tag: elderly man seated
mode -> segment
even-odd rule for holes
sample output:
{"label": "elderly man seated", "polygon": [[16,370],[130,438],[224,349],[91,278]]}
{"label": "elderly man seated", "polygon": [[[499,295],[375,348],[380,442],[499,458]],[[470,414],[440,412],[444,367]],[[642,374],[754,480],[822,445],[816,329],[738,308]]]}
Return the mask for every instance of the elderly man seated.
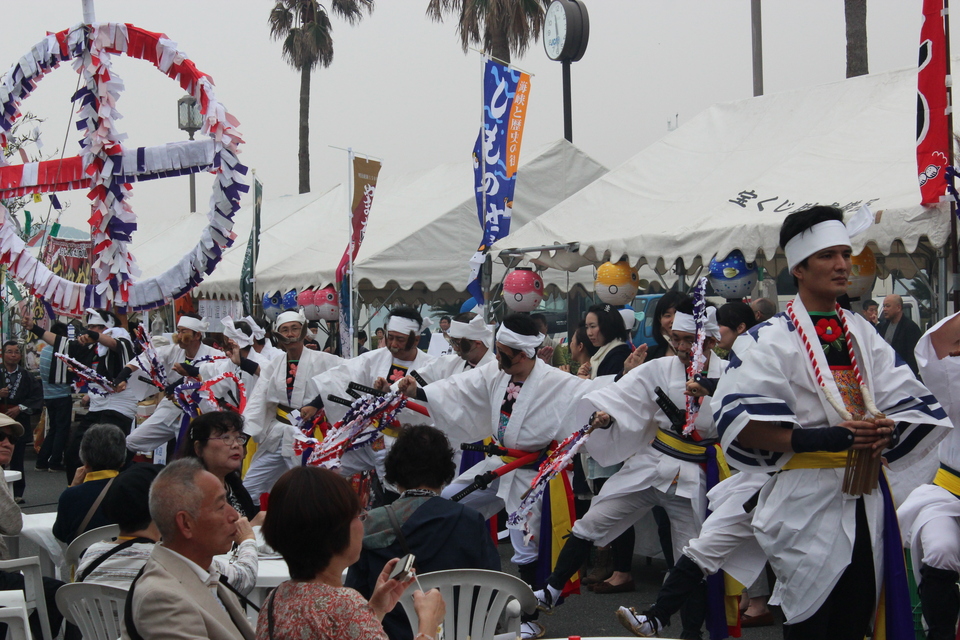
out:
{"label": "elderly man seated", "polygon": [[[415,566],[418,573],[461,568],[500,570],[500,559],[482,515],[469,507],[439,497],[443,487],[451,482],[455,474],[452,449],[445,435],[436,428],[428,426],[407,426],[400,433],[385,460],[386,481],[401,490],[400,497],[390,505],[370,510],[364,522],[363,548],[358,562],[349,569],[345,586],[354,588],[367,598],[372,595],[381,571],[389,560],[411,553],[416,557]],[[391,640],[412,640],[413,636],[410,625],[402,608],[398,607],[383,618],[383,628]]]}
{"label": "elderly man seated", "polygon": [[196,459],[183,459],[170,464],[157,477],[150,489],[150,513],[162,537],[162,543],[156,545],[141,575],[131,585],[123,627],[122,639],[208,638],[212,640],[254,640],[254,631],[235,595],[219,579],[219,571],[213,561],[214,556],[228,552],[236,535],[239,515],[228,502],[223,484]]}
{"label": "elderly man seated", "polygon": [[80,447],[80,455],[82,466],[78,468],[73,483],[60,496],[53,532],[58,539],[67,544],[83,532],[113,523],[104,516],[101,504],[110,486],[124,464],[126,457],[125,437],[121,429],[111,424],[97,424],[90,427],[83,436]]}

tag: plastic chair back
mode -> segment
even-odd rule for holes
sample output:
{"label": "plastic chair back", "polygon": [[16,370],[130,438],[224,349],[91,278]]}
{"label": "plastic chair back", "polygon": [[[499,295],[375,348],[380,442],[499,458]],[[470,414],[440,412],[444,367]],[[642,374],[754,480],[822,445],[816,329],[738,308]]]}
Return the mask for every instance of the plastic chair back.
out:
{"label": "plastic chair back", "polygon": [[[534,611],[537,603],[536,598],[529,586],[519,578],[500,572],[477,569],[455,569],[422,574],[418,576],[419,583],[425,591],[435,588],[439,589],[446,605],[444,624],[444,640],[495,640],[498,622],[503,618],[504,637],[519,637],[521,610],[530,613]],[[406,590],[400,600],[415,635],[418,631],[418,619],[413,604],[413,594],[419,587],[415,581]]]}
{"label": "plastic chair back", "polygon": [[79,564],[79,560],[85,550],[95,543],[113,539],[119,536],[119,526],[115,524],[97,528],[83,533],[78,536],[68,545],[64,555],[66,566],[69,572],[70,581],[73,582],[75,578],[76,568]]}
{"label": "plastic chair back", "polygon": [[24,606],[28,614],[34,610],[37,611],[43,640],[53,640],[54,635],[51,631],[43,588],[42,575],[40,561],[38,556],[0,561],[0,571],[11,572],[21,572],[24,578],[24,587],[23,592]]}
{"label": "plastic chair back", "polygon": [[28,614],[22,591],[14,590],[10,591],[0,591],[0,622],[8,624],[7,636],[8,640],[32,640],[28,619]]}
{"label": "plastic chair back", "polygon": [[127,591],[115,587],[92,583],[65,584],[57,591],[56,600],[58,608],[66,620],[78,626],[85,640],[116,640],[121,637],[121,622],[124,612],[124,607]]}

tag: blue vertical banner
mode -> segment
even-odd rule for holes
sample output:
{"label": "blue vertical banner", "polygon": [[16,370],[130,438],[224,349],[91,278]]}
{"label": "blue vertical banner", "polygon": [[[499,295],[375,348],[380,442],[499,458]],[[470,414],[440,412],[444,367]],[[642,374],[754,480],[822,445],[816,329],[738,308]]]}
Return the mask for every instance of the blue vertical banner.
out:
{"label": "blue vertical banner", "polygon": [[484,232],[477,251],[470,260],[471,274],[468,290],[480,305],[485,304],[480,272],[487,252],[496,241],[509,234],[517,169],[530,87],[530,75],[487,58],[484,67],[484,92],[483,123],[474,148],[473,154],[478,221]]}

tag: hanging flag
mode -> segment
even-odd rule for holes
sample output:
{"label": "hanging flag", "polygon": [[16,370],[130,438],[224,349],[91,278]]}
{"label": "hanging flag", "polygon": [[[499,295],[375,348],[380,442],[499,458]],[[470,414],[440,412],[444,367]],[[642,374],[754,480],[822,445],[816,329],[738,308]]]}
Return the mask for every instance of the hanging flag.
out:
{"label": "hanging flag", "polygon": [[252,315],[254,311],[255,291],[255,268],[259,251],[259,245],[262,197],[262,183],[254,176],[254,202],[253,219],[250,236],[247,245],[241,272],[240,286],[243,315]]}
{"label": "hanging flag", "polygon": [[378,175],[382,164],[378,161],[352,156],[353,184],[353,195],[350,207],[351,217],[351,237],[336,271],[336,280],[339,284],[339,337],[342,357],[347,358],[351,356],[353,336],[352,325],[350,270],[352,261],[355,260],[364,238],[368,218],[375,193]]}
{"label": "hanging flag", "polygon": [[473,155],[478,218],[483,234],[478,250],[470,260],[471,274],[468,290],[480,305],[484,303],[480,274],[485,255],[493,243],[509,234],[517,169],[530,87],[530,75],[488,59],[484,67],[484,94],[483,123],[475,145]]}
{"label": "hanging flag", "polygon": [[944,0],[923,0],[923,22],[921,27],[918,78],[917,151],[918,173],[922,205],[937,205],[946,191],[945,167],[949,164],[949,147],[951,140],[948,121],[948,100],[946,43],[943,14]]}

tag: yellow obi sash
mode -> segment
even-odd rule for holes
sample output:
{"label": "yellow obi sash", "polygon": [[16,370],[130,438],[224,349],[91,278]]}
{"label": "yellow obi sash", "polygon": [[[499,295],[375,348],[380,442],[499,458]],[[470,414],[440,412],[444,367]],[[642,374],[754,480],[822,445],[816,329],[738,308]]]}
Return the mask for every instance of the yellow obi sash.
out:
{"label": "yellow obi sash", "polygon": [[680,438],[663,430],[658,430],[657,434],[652,446],[663,453],[682,460],[699,463],[705,463],[707,460],[707,447],[716,443],[713,441],[708,441],[694,442]]}
{"label": "yellow obi sash", "polygon": [[796,469],[819,469],[842,468],[846,467],[848,456],[848,451],[841,452],[820,452],[796,453],[783,467],[784,470]]}
{"label": "yellow obi sash", "polygon": [[937,472],[933,481],[935,485],[943,488],[956,496],[960,497],[960,474],[955,470],[945,465],[941,464]]}
{"label": "yellow obi sash", "polygon": [[381,430],[381,434],[396,438],[400,435],[400,429],[392,427],[386,427]]}
{"label": "yellow obi sash", "polygon": [[286,407],[282,405],[278,405],[276,411],[276,416],[278,421],[285,424],[292,425],[293,421],[291,414],[292,410],[290,407]]}

